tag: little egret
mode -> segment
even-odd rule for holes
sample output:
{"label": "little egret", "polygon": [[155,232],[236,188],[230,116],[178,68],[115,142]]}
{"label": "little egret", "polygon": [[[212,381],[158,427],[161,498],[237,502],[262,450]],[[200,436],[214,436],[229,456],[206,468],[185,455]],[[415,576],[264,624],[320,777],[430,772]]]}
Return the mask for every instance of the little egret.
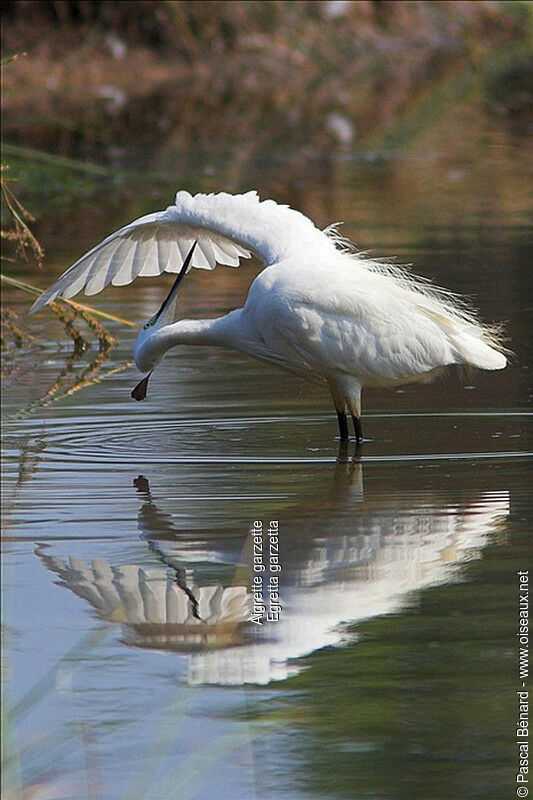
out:
{"label": "little egret", "polygon": [[[347,415],[352,415],[357,443],[362,443],[361,392],[363,386],[395,386],[411,382],[427,382],[449,365],[466,365],[494,371],[507,366],[498,328],[483,325],[472,310],[456,296],[417,277],[405,269],[356,254],[333,226],[320,231],[304,214],[270,200],[261,201],[255,191],[236,196],[225,193],[192,195],[182,190],[168,209],[141,217],[112,234],[77,261],[32,306],[33,313],[58,297],[70,298],[84,288],[87,295],[98,294],[107,284],[126,285],[139,276],[178,273],[170,292],[157,313],[139,331],[134,350],[135,364],[145,376],[131,394],[137,401],[145,398],[150,374],[169,349],[179,344],[214,345],[233,348],[312,380],[326,383],[334,401],[342,441],[348,438]],[[253,253],[266,267],[253,281],[244,306],[220,318],[174,321],[178,288],[184,275],[193,267],[213,269],[217,263],[236,267]]]}

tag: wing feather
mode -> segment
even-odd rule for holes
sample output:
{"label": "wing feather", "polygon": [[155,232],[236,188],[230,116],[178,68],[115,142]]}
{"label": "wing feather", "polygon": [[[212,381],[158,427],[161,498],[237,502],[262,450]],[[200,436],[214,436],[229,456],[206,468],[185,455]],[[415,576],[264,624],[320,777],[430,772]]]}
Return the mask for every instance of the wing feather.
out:
{"label": "wing feather", "polygon": [[232,254],[225,249],[222,242],[217,237],[217,241],[213,241],[213,246],[217,262],[223,265],[235,267],[239,267],[239,259],[238,255]]}
{"label": "wing feather", "polygon": [[88,265],[72,283],[70,283],[64,291],[62,295],[66,298],[70,298],[76,295],[86,285],[88,274],[91,268],[91,264]]}
{"label": "wing feather", "polygon": [[125,285],[131,282],[135,278],[139,271],[135,262],[135,253],[137,248],[132,248],[132,243],[128,240],[122,240],[119,246],[115,251],[109,263],[107,273],[114,276],[112,280],[113,285]]}
{"label": "wing feather", "polygon": [[[183,265],[185,259],[193,244],[194,240],[190,238],[183,237],[175,242],[176,248],[178,252],[180,265]],[[187,271],[191,271],[189,270],[193,267],[191,265]]]}
{"label": "wing feather", "polygon": [[207,262],[209,269],[214,269],[216,265],[216,259],[214,249],[209,239],[206,239],[200,242],[200,248],[203,255]]}
{"label": "wing feather", "polygon": [[202,242],[202,245],[199,244],[197,249],[195,261],[198,268],[211,269],[210,264],[204,248],[205,242]]}
{"label": "wing feather", "polygon": [[267,266],[299,252],[304,248],[311,248],[318,256],[336,251],[334,242],[301,213],[270,200],[260,201],[256,191],[234,196],[226,193],[193,195],[181,190],[176,196],[176,202],[164,211],[143,216],[110,235],[84,255],[37,299],[30,312],[35,312],[57,297],[72,297],[84,287],[87,294],[96,294],[109,284],[118,285],[128,284],[138,276],[155,276],[164,272],[178,273],[193,243],[198,242],[190,265],[197,268],[213,269],[217,263],[238,267],[241,258],[249,258],[252,252]]}
{"label": "wing feather", "polygon": [[116,242],[112,242],[106,249],[97,254],[91,259],[92,263],[85,290],[85,295],[92,295],[101,291],[109,284],[113,277],[113,272],[108,268],[116,251],[120,247],[121,241],[117,240]]}
{"label": "wing feather", "polygon": [[148,259],[139,272],[139,276],[144,277],[159,275],[161,271],[165,272],[174,257],[173,248],[173,241],[165,236],[160,236],[156,241],[156,251],[155,258]]}
{"label": "wing feather", "polygon": [[112,276],[107,268],[107,262],[114,254],[116,247],[111,245],[105,256],[101,253],[91,257],[91,268],[87,277],[87,281],[85,290],[85,294],[90,295],[100,292],[111,280]]}
{"label": "wing feather", "polygon": [[149,235],[142,230],[136,245],[132,260],[131,267],[116,274],[111,283],[116,286],[129,284],[134,280],[145,267],[152,274],[160,274],[156,251],[157,245],[155,240],[149,238]]}

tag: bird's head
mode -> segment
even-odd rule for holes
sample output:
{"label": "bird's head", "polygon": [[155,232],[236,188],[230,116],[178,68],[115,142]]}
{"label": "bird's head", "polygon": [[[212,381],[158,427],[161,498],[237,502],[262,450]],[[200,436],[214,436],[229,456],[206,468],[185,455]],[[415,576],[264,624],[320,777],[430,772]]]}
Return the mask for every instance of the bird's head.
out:
{"label": "bird's head", "polygon": [[141,400],[145,398],[149,379],[154,368],[163,357],[166,351],[164,335],[159,334],[162,329],[173,322],[175,314],[179,286],[189,267],[196,244],[194,242],[177,276],[169,293],[156,314],[145,323],[139,331],[134,348],[134,361],[140,372],[147,373],[143,379],[136,385],[131,394],[134,399]]}

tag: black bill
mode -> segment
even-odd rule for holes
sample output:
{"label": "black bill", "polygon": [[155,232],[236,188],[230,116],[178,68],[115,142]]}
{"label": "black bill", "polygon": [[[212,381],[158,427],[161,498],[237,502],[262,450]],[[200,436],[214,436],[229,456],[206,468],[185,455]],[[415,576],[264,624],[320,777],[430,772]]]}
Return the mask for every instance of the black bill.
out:
{"label": "black bill", "polygon": [[197,244],[197,241],[195,241],[186,257],[182,266],[168,295],[162,304],[155,317],[154,322],[156,321],[175,296],[178,288],[188,268],[193,255],[194,250]]}
{"label": "black bill", "polygon": [[[159,317],[172,301],[175,297],[179,286],[190,264],[197,242],[195,241],[186,257],[182,266],[174,282],[170,291],[154,318],[152,324],[156,322]],[[153,370],[134,387],[131,393],[131,397],[140,402],[146,398],[148,383]]]}
{"label": "black bill", "polygon": [[152,373],[150,372],[135,386],[131,393],[132,398],[138,401],[144,400],[146,396],[149,379]]}

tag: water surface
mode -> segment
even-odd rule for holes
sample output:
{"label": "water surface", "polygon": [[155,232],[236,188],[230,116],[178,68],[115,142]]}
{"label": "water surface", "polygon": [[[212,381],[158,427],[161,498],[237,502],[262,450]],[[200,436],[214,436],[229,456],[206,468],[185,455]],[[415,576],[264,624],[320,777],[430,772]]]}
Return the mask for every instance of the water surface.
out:
{"label": "water surface", "polygon": [[[363,453],[339,449],[335,416],[325,393],[271,367],[222,350],[181,347],[168,355],[154,374],[146,403],[135,404],[128,395],[139,376],[130,362],[135,331],[110,323],[118,345],[98,357],[97,346],[76,356],[56,320],[44,313],[26,324],[38,337],[21,352],[6,354],[4,405],[4,609],[11,782],[46,787],[51,797],[297,800],[301,798],[416,798],[501,797],[512,791],[515,755],[512,742],[517,682],[516,619],[516,570],[524,567],[532,514],[529,492],[530,402],[527,338],[530,230],[523,181],[522,139],[502,124],[450,144],[448,131],[407,149],[379,150],[374,160],[347,155],[306,173],[265,161],[249,180],[310,214],[321,224],[344,218],[346,234],[379,256],[396,255],[439,283],[474,297],[485,320],[505,320],[515,355],[505,373],[451,374],[436,384],[365,393]],[[59,225],[43,275],[30,277],[44,286],[85,247],[134,216],[166,205],[168,190],[155,187],[140,200],[87,205],[86,225],[79,219],[69,236]],[[254,520],[279,522],[281,620],[260,626],[250,623]],[[214,316],[241,304],[259,265],[194,274],[185,283],[179,306],[182,316]],[[153,314],[168,281],[141,281],[93,299],[97,306],[139,323]],[[28,296],[8,289],[9,307],[24,315]]]}

